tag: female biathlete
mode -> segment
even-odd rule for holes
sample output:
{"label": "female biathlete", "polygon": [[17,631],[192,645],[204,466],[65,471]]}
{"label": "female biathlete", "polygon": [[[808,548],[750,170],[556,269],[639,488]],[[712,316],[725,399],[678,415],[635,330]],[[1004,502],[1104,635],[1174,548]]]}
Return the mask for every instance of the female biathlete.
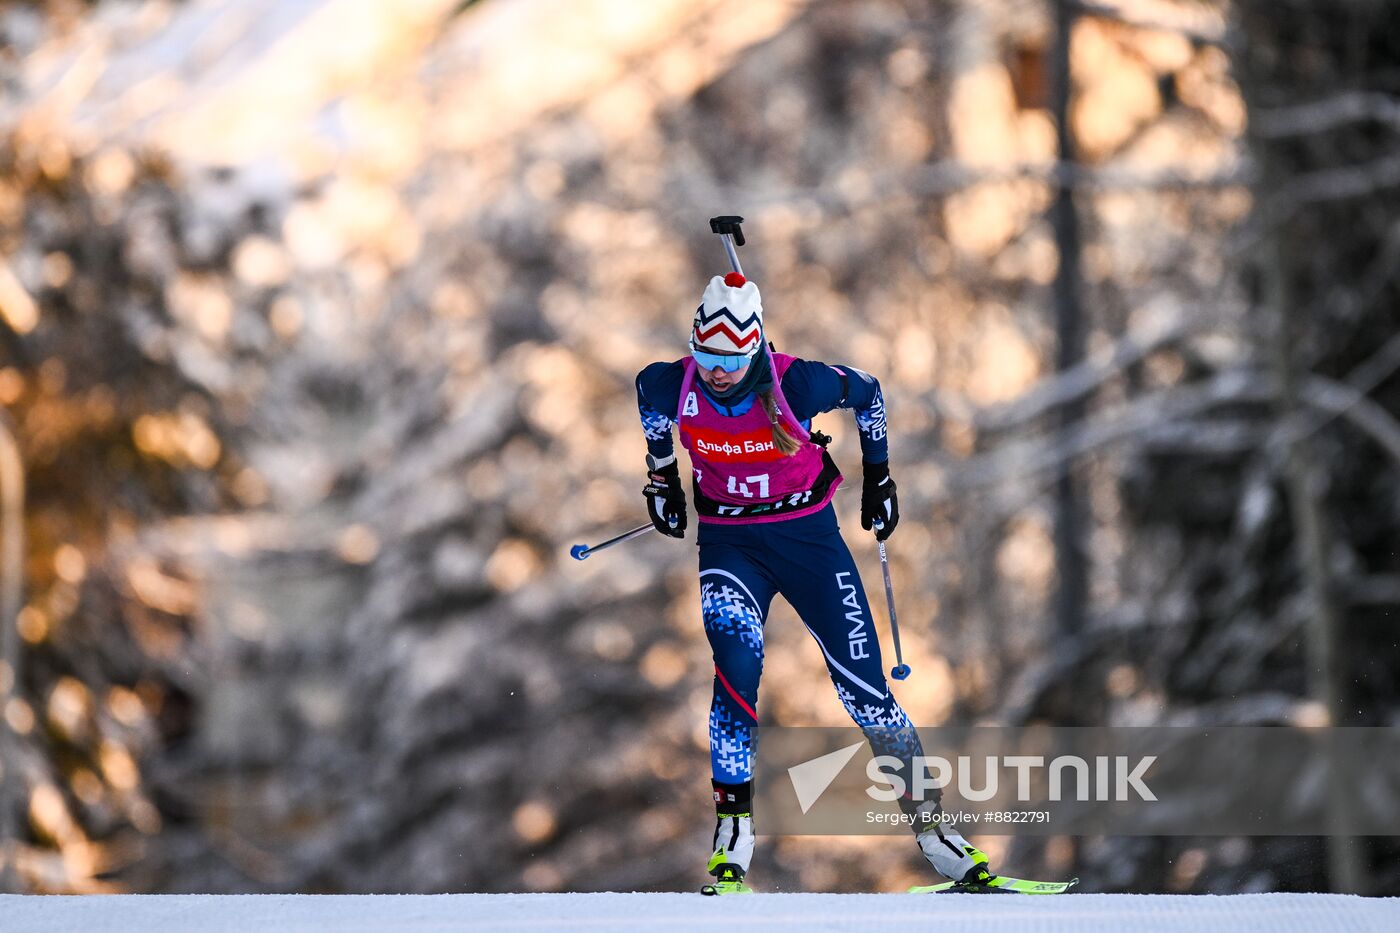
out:
{"label": "female biathlete", "polygon": [[[854,561],[841,536],[831,500],[843,478],[824,446],[829,439],[811,429],[812,416],[838,408],[854,410],[863,456],[862,526],[884,541],[900,520],[895,487],[889,473],[884,400],[877,380],[859,369],[798,359],[772,350],[766,340],[758,286],[736,272],[711,279],[696,314],[687,359],[649,364],[636,379],[640,415],[648,447],[649,485],[644,489],[651,521],[661,533],[683,539],[688,514],[670,430],[676,425],[692,463],[698,538],[702,617],[715,665],[709,735],[717,824],[707,869],[716,881],[701,888],[707,894],[741,893],[754,849],[752,802],[753,734],[764,645],[764,623],[774,594],[787,598],[817,642],[843,706],[879,754],[895,756],[909,767],[921,750],[915,729],[887,686],[868,602]],[[986,856],[933,815],[940,803],[901,800],[922,851],[937,872],[966,886],[982,886],[996,877],[988,871]]]}

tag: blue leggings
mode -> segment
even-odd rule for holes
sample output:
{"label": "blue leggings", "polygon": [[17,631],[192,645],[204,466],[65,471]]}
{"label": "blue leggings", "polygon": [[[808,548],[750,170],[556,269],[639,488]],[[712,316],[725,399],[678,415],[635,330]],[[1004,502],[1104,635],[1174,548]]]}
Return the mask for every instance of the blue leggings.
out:
{"label": "blue leggings", "polygon": [[754,727],[764,648],[764,625],[773,595],[782,594],[794,608],[822,650],[838,696],[849,715],[865,733],[875,753],[893,755],[906,762],[923,752],[907,715],[887,687],[873,617],[854,560],[842,537],[831,505],[811,515],[772,523],[721,525],[700,523],[698,537],[702,614],[715,665],[714,689],[709,725],[713,780],[725,784],[743,784],[752,780]]}

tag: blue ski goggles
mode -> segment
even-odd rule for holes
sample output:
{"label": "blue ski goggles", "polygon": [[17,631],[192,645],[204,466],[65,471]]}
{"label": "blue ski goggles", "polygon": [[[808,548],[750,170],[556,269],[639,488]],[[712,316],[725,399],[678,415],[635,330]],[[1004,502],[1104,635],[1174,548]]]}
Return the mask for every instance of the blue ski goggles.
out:
{"label": "blue ski goggles", "polygon": [[707,352],[698,348],[692,338],[689,343],[691,354],[698,366],[706,370],[712,370],[717,368],[729,373],[735,372],[747,366],[752,361],[761,347],[756,347],[746,354],[720,354]]}

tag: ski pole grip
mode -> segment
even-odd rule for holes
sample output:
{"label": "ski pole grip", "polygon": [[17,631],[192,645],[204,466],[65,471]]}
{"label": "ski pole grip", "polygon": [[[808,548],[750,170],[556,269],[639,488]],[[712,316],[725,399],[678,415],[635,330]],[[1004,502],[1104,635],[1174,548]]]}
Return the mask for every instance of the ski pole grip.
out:
{"label": "ski pole grip", "polygon": [[730,215],[711,217],[709,222],[712,232],[716,234],[733,236],[735,244],[740,247],[746,244],[741,225],[744,219],[742,216]]}

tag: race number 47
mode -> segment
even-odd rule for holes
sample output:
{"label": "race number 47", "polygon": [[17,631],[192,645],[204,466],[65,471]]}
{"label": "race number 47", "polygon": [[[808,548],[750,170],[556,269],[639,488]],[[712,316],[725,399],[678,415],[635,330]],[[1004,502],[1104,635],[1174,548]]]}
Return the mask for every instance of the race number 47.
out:
{"label": "race number 47", "polygon": [[[729,475],[727,490],[730,494],[751,498],[755,497],[764,498],[769,497],[769,474],[764,474],[752,476],[747,476],[742,483],[738,482],[736,476]],[[750,490],[750,483],[759,485],[756,493]]]}

